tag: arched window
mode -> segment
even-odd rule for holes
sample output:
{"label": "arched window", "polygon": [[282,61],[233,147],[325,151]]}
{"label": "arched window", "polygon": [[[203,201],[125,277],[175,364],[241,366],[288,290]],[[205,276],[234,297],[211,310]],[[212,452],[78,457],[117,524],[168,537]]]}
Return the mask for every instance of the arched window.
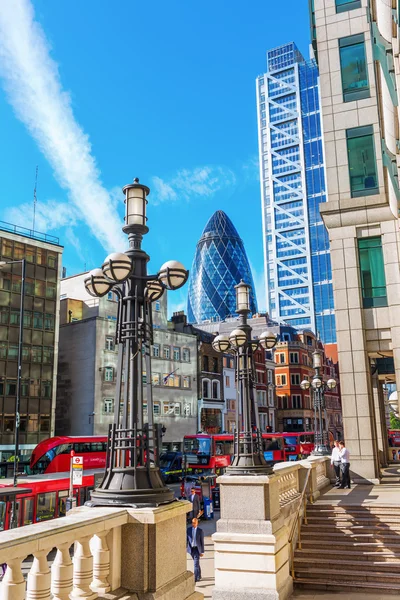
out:
{"label": "arched window", "polygon": [[203,394],[203,398],[209,398],[211,397],[210,392],[210,380],[208,379],[203,379],[202,384]]}
{"label": "arched window", "polygon": [[215,399],[220,399],[220,382],[216,380],[215,379],[212,383],[212,398]]}

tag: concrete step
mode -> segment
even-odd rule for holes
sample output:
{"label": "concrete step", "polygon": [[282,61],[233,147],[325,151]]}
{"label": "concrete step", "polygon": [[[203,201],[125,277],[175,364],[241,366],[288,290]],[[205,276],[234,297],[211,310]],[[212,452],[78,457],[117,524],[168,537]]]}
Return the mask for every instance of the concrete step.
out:
{"label": "concrete step", "polygon": [[[341,521],[333,524],[329,523],[323,526],[323,532],[330,533],[346,531],[365,533],[375,532],[381,536],[386,534],[391,535],[400,535],[400,525],[392,524],[384,525],[386,524],[377,524],[371,523],[361,524],[357,522],[345,521]],[[321,524],[315,523],[308,523],[307,525],[303,525],[303,530],[308,532],[315,531],[321,532]]]}
{"label": "concrete step", "polygon": [[[334,532],[329,532],[325,530],[323,533],[325,545],[329,546],[331,542],[346,540],[349,544],[356,542],[375,541],[377,531],[375,530],[365,533],[361,533],[361,531],[341,530],[335,529]],[[400,544],[400,536],[395,534],[393,531],[388,532],[379,532],[379,540],[387,544],[389,543]],[[304,540],[310,539],[315,540],[320,540],[322,532],[317,530],[310,530],[306,527],[301,528],[301,539]]]}
{"label": "concrete step", "polygon": [[399,505],[384,504],[379,506],[374,503],[373,505],[359,504],[345,504],[341,503],[340,505],[330,504],[320,504],[316,503],[307,505],[307,512],[314,513],[335,513],[339,512],[380,514],[400,514],[400,509]]}
{"label": "concrete step", "polygon": [[388,552],[400,553],[400,543],[397,544],[393,543],[387,544],[383,541],[369,540],[370,541],[355,542],[350,540],[346,540],[342,538],[334,541],[330,541],[328,547],[325,540],[317,539],[307,539],[302,536],[301,543],[302,541],[302,548],[307,550],[311,548],[318,549],[319,552],[323,553],[337,550],[341,552],[348,550],[371,552],[370,551],[383,553]]}
{"label": "concrete step", "polygon": [[376,584],[369,582],[346,582],[345,586],[339,578],[337,581],[324,579],[324,576],[313,580],[298,578],[294,579],[295,588],[309,590],[319,590],[337,592],[358,592],[371,594],[371,599],[373,598],[377,599],[378,595],[384,593],[390,595],[400,595],[400,585],[394,583],[386,584],[382,583]]}
{"label": "concrete step", "polygon": [[322,578],[327,581],[331,580],[336,581],[342,581],[342,587],[345,588],[348,582],[355,583],[361,582],[372,583],[382,583],[399,585],[400,590],[400,573],[398,569],[396,573],[387,573],[382,570],[372,569],[370,571],[356,570],[351,570],[345,571],[340,569],[326,568],[320,568],[313,566],[302,566],[295,568],[295,577],[302,579],[310,579],[310,580]]}
{"label": "concrete step", "polygon": [[400,524],[400,515],[382,515],[357,515],[346,513],[337,513],[333,514],[316,516],[312,514],[307,514],[307,521],[310,523],[328,524],[343,521],[355,521],[360,523],[387,524]]}
{"label": "concrete step", "polygon": [[300,558],[296,552],[294,561],[295,569],[296,570],[300,569],[309,571],[314,569],[314,565],[317,564],[320,569],[324,568],[329,570],[333,564],[335,571],[339,570],[345,572],[351,571],[356,571],[369,573],[373,571],[381,572],[385,574],[388,573],[400,578],[399,563],[394,562],[374,561],[369,561],[364,559],[364,561],[357,561],[352,559],[344,560],[332,560],[330,556],[327,558],[319,558],[312,563],[310,563],[309,558],[301,557]]}
{"label": "concrete step", "polygon": [[[359,549],[353,545],[346,549],[346,545],[340,549],[334,550],[329,545],[329,561],[332,564],[345,559],[353,561],[367,561],[380,563],[385,562],[400,563],[400,545],[398,552],[393,552],[382,549],[380,551],[375,548],[373,550],[363,549]],[[296,549],[295,554],[295,558],[306,558],[310,562],[314,562],[321,557],[321,548],[306,548],[302,547],[302,549]]]}

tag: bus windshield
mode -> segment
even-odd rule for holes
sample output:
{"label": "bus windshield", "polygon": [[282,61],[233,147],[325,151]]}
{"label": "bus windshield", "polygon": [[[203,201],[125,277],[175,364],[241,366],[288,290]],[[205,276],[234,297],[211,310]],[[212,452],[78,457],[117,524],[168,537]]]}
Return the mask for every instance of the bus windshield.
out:
{"label": "bus windshield", "polygon": [[172,463],[175,457],[175,454],[174,454],[165,453],[160,456],[160,468],[164,469],[168,469]]}
{"label": "bus windshield", "polygon": [[294,436],[286,436],[285,434],[285,444],[288,445],[294,445],[298,444],[298,437]]}
{"label": "bus windshield", "polygon": [[211,454],[211,438],[186,438],[184,441],[184,449],[185,453],[190,453],[207,455]]}

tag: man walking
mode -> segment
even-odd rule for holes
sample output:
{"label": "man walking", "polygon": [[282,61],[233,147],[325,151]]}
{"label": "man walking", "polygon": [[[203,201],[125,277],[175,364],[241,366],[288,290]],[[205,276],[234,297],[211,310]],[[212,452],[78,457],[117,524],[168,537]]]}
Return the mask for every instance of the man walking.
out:
{"label": "man walking", "polygon": [[339,441],[339,454],[341,462],[342,477],[342,481],[339,489],[343,489],[346,487],[350,489],[351,488],[350,481],[350,454],[343,441]]}
{"label": "man walking", "polygon": [[204,533],[202,529],[198,527],[198,519],[193,517],[192,522],[192,526],[187,528],[187,551],[193,559],[194,563],[194,568],[195,582],[201,581],[201,574],[200,559],[204,554]]}
{"label": "man walking", "polygon": [[198,495],[197,495],[194,486],[193,488],[192,486],[190,495],[188,499],[192,504],[192,511],[188,514],[191,519],[195,518],[197,519],[200,515],[200,500]]}
{"label": "man walking", "polygon": [[341,472],[341,463],[339,446],[339,442],[340,441],[336,440],[334,442],[334,446],[332,450],[331,459],[331,465],[333,466],[335,473],[336,478],[335,487],[339,488],[341,484],[341,480],[340,476]]}

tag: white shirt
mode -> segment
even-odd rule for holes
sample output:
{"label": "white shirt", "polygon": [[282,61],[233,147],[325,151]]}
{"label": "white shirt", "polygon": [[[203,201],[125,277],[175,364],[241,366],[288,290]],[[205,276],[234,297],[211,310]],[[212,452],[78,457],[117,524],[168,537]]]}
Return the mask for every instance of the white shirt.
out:
{"label": "white shirt", "polygon": [[335,462],[341,462],[339,447],[334,446],[331,456],[331,464],[333,464]]}
{"label": "white shirt", "polygon": [[350,463],[350,454],[347,448],[343,448],[339,453],[340,459],[342,463],[342,464],[349,463]]}

